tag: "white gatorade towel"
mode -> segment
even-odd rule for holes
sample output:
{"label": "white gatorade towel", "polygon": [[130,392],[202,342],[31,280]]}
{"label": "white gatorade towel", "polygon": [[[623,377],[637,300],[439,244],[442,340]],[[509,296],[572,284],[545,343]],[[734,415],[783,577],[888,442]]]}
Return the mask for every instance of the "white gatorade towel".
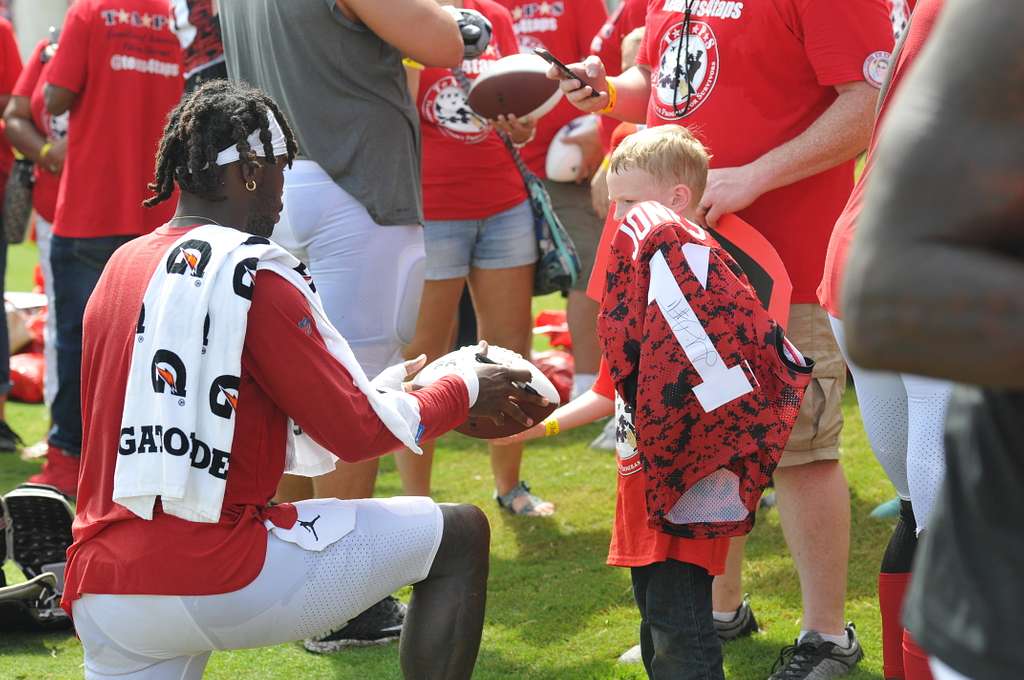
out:
{"label": "white gatorade towel", "polygon": [[[307,299],[319,331],[329,351],[346,368],[383,423],[402,444],[419,454],[420,413],[417,400],[401,390],[371,384],[344,339],[328,320],[303,264],[267,239],[222,226],[206,225],[191,229],[173,244],[150,279],[140,312],[128,379],[112,499],[145,520],[151,519],[156,498],[160,497],[164,512],[190,521],[214,523],[219,521],[232,450],[241,361],[249,308],[259,271],[270,270],[293,284]],[[333,470],[337,459],[290,422],[286,473],[313,477]]]}

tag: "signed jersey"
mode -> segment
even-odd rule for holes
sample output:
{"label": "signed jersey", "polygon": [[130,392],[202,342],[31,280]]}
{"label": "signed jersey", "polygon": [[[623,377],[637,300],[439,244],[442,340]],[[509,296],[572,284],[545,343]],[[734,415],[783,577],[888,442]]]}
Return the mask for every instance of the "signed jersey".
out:
{"label": "signed jersey", "polygon": [[706,230],[685,220],[658,203],[640,203],[626,215],[612,241],[606,288],[598,322],[599,338],[617,394],[633,414],[638,460],[634,470],[643,474],[649,525],[671,534],[699,539],[743,535],[751,530],[758,501],[777,464],[797,416],[813,363],[803,359],[762,305],[741,268]]}

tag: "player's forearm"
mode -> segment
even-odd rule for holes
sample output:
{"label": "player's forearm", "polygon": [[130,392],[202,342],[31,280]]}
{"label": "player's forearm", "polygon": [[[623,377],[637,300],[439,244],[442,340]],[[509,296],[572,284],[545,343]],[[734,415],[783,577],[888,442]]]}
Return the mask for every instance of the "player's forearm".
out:
{"label": "player's forearm", "polygon": [[878,91],[864,82],[839,87],[839,95],[832,105],[801,134],[760,157],[751,164],[751,170],[762,193],[786,186],[821,173],[855,157],[866,148],[870,139]]}
{"label": "player's forearm", "polygon": [[[857,232],[846,269],[843,303],[847,340],[852,358],[868,368],[896,370],[997,387],[1024,388],[1024,262],[1020,220],[1024,212],[1024,130],[1019,123],[1024,113],[1024,100],[1009,94],[1024,91],[1024,57],[1019,48],[1019,37],[1024,28],[1024,14],[1017,0],[994,0],[985,13],[978,13],[972,2],[951,1],[929,41],[943,48],[924,51],[887,115]],[[947,47],[959,44],[978,45],[966,56]],[[963,105],[948,107],[952,99]]]}
{"label": "player's forearm", "polygon": [[650,71],[644,67],[635,66],[629,69],[618,76],[608,78],[614,85],[617,97],[614,109],[608,115],[626,122],[645,123],[650,93]]}

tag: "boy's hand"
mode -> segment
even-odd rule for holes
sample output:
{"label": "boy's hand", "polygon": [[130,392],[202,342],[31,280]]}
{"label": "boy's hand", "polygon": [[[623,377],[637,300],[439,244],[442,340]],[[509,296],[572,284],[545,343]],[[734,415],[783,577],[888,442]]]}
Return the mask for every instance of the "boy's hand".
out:
{"label": "boy's hand", "polygon": [[491,440],[489,442],[498,445],[505,445],[519,443],[545,437],[546,431],[545,424],[542,422],[536,424],[530,428],[517,434],[502,438]]}
{"label": "boy's hand", "polygon": [[[581,87],[578,81],[571,79],[563,79],[564,75],[555,66],[551,66],[546,74],[548,78],[560,81],[560,87],[565,95],[566,99],[580,110],[590,114],[604,109],[609,104],[609,96],[607,90],[607,79],[606,70],[601,60],[596,56],[591,55],[582,62],[567,65],[570,70],[586,82],[594,83],[594,87],[587,85]],[[596,97],[591,96],[595,91],[600,95]]]}

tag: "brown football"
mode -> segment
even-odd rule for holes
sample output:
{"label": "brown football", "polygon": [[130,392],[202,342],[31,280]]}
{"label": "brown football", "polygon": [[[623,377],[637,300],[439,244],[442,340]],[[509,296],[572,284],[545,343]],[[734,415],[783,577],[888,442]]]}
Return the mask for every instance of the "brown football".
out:
{"label": "brown football", "polygon": [[548,79],[546,75],[549,65],[541,57],[531,54],[516,54],[497,60],[489,70],[477,78],[469,91],[468,102],[473,111],[485,118],[494,119],[501,115],[529,116],[537,119],[550,111],[558,102],[562,95],[558,81]]}
{"label": "brown football", "polygon": [[[534,365],[516,353],[497,346],[489,346],[486,360],[514,368],[527,369],[531,374],[530,382],[521,386],[526,390],[537,393],[545,397],[549,402],[548,406],[542,407],[520,402],[520,407],[535,423],[540,422],[552,413],[560,403],[559,394],[548,378]],[[413,386],[420,387],[428,385],[445,375],[458,372],[455,367],[460,366],[466,369],[478,360],[475,347],[465,347],[439,358],[424,368],[413,380]],[[482,439],[492,439],[510,436],[528,429],[516,421],[506,418],[500,425],[487,418],[476,418],[472,416],[455,430],[467,436]]]}

